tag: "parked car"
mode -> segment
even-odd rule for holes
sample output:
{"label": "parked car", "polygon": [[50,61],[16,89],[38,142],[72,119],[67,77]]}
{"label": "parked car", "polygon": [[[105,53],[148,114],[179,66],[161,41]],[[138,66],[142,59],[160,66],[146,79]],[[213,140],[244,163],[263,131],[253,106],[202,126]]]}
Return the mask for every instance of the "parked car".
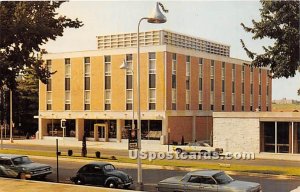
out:
{"label": "parked car", "polygon": [[212,154],[217,153],[215,154],[219,154],[223,153],[223,149],[221,148],[217,148],[213,147],[207,143],[205,142],[192,142],[185,145],[174,145],[172,150],[178,153],[187,152],[187,153],[196,152],[200,152],[202,154],[207,153],[211,155]]}
{"label": "parked car", "polygon": [[222,171],[212,170],[200,170],[187,173],[184,177],[172,177],[159,182],[157,188],[159,192],[188,191],[199,192],[203,191],[208,192],[208,191],[215,192],[262,192],[261,185],[258,183],[242,181],[235,180]]}
{"label": "parked car", "polygon": [[112,164],[103,162],[94,162],[85,165],[79,169],[75,177],[71,177],[70,180],[76,184],[82,184],[99,185],[111,188],[129,188],[132,183],[133,185],[133,180],[131,176],[122,171],[116,170],[116,169]]}
{"label": "parked car", "polygon": [[52,169],[51,166],[44,164],[36,163],[32,162],[28,156],[21,155],[1,154],[0,153],[0,158],[1,176],[11,177],[20,178],[44,178],[48,175],[52,173]]}

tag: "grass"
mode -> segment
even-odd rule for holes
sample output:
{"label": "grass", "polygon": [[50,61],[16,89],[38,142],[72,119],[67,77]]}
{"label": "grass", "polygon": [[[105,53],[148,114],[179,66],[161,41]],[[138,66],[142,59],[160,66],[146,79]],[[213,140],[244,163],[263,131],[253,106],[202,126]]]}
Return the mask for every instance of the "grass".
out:
{"label": "grass", "polygon": [[293,112],[294,110],[298,110],[300,113],[300,104],[272,104],[272,112]]}
{"label": "grass", "polygon": [[[236,164],[232,164],[228,167],[222,167],[216,162],[204,162],[200,160],[191,161],[177,160],[156,160],[150,161],[146,160],[142,160],[142,163],[146,165],[154,165],[177,169],[183,168],[202,169],[221,169],[225,171],[245,172],[250,173],[275,174],[274,175],[296,176],[300,177],[300,167],[292,167],[266,166],[256,165]],[[136,164],[136,160],[125,157],[120,157],[116,156],[118,160],[112,160],[110,156],[103,156],[102,154],[100,160],[94,156],[89,155],[86,157],[81,157],[80,154],[76,153],[71,156],[67,156],[67,153],[62,153],[60,158],[77,159],[91,160],[104,161],[125,163]],[[50,157],[54,157],[57,155],[53,152],[41,151],[21,150],[5,149],[0,151],[0,153],[11,154],[19,154],[37,156]]]}

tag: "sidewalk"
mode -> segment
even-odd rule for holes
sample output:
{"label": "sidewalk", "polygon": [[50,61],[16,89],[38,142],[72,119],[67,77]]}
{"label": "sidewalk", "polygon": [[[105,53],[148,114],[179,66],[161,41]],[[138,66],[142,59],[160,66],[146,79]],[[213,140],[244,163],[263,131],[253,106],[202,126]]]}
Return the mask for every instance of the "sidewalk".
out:
{"label": "sidewalk", "polygon": [[[127,141],[117,142],[107,142],[91,141],[87,141],[87,147],[97,149],[102,148],[109,149],[128,150],[128,145]],[[143,140],[142,143],[142,150],[145,151],[166,152],[168,151],[168,146],[166,145],[162,145],[158,142],[160,141]],[[56,145],[56,139],[55,137],[53,138],[49,138],[40,140],[38,139],[18,140],[14,140],[14,144],[36,145],[48,145],[46,146],[52,145],[52,146]],[[64,138],[58,137],[60,138],[56,138],[59,140],[59,145],[65,147],[82,147],[82,141],[77,141],[76,139],[66,138],[62,139]],[[6,144],[10,144],[10,140],[4,140],[3,143]]]}
{"label": "sidewalk", "polygon": [[10,179],[4,178],[0,178],[0,191],[21,192],[46,192],[50,191],[50,192],[54,191],[73,192],[87,192],[85,191],[92,192],[118,192],[127,191],[129,190],[119,189],[114,189],[98,187],[86,186],[76,185],[57,183],[44,182],[27,180]]}

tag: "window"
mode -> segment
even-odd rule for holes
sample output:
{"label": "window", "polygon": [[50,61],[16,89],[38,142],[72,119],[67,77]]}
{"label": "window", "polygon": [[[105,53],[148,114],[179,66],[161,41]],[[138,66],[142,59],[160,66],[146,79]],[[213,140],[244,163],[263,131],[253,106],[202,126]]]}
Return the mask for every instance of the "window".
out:
{"label": "window", "polygon": [[[52,110],[52,81],[51,77],[49,78],[47,78],[47,82],[46,89],[47,93],[46,94],[46,109],[48,110]],[[47,60],[46,63],[46,68],[51,74],[52,70],[52,62],[51,60]]]}
{"label": "window", "polygon": [[148,84],[149,92],[149,101],[148,99],[149,106],[149,110],[155,110],[156,108],[156,54],[152,52],[150,52],[149,54],[148,52],[149,62],[149,67],[148,71],[149,77],[149,86]]}
{"label": "window", "polygon": [[202,97],[202,91],[199,91],[199,103],[198,101],[199,105],[199,110],[202,110],[202,99],[203,95]]}
{"label": "window", "polygon": [[199,91],[202,91],[203,87],[203,83],[202,80],[203,82],[202,78],[199,78]]}
{"label": "window", "polygon": [[203,58],[199,58],[199,64],[203,64]]}
{"label": "window", "polygon": [[177,87],[176,77],[177,61],[177,56],[174,52],[172,55],[172,110],[176,110],[176,85]]}
{"label": "window", "polygon": [[176,89],[172,89],[172,110],[176,110],[176,97],[177,99],[176,94]]}
{"label": "window", "polygon": [[222,71],[221,72],[222,80],[225,80],[225,62],[222,62]]}
{"label": "window", "polygon": [[190,90],[190,76],[186,76],[186,90]]}
{"label": "window", "polygon": [[84,57],[84,87],[84,110],[90,110],[90,93],[91,95],[90,90],[90,70],[91,72],[90,65],[90,57]]}
{"label": "window", "polygon": [[84,83],[85,87],[84,86],[85,90],[90,90],[90,77],[85,77],[85,85]]}
{"label": "window", "polygon": [[106,56],[108,55],[104,56],[104,84],[105,88],[104,99],[104,109],[107,110],[111,110],[111,56]]}
{"label": "window", "polygon": [[222,92],[225,92],[225,80],[222,80]]}
{"label": "window", "polygon": [[190,110],[190,91],[186,91],[186,110]]}
{"label": "window", "polygon": [[235,64],[232,64],[232,81],[235,81],[235,74],[236,76],[235,71]]}
{"label": "window", "polygon": [[245,66],[242,66],[242,75],[241,73],[242,82],[244,82],[245,78]]}
{"label": "window", "polygon": [[225,103],[225,94],[226,93],[222,92],[221,97],[221,104],[224,105]]}
{"label": "window", "polygon": [[90,91],[85,91],[84,98],[84,110],[90,110]]}
{"label": "window", "polygon": [[84,63],[90,63],[90,57],[85,57],[84,59]]}
{"label": "window", "polygon": [[[133,108],[133,70],[132,72],[133,68],[132,59],[133,59],[132,54],[126,54],[126,60],[128,67],[128,69],[126,71],[126,110],[132,110]],[[110,71],[110,69],[107,69],[107,71]],[[106,76],[109,77],[111,76]],[[109,88],[110,90],[110,85]],[[110,82],[109,84],[111,84]]]}
{"label": "window", "polygon": [[211,79],[211,91],[214,91],[214,79]]}
{"label": "window", "polygon": [[243,81],[242,83],[242,94],[244,94],[245,90],[245,86]]}
{"label": "window", "polygon": [[214,68],[214,60],[212,60],[210,68],[210,78],[213,79],[214,77],[214,71],[215,73]]}
{"label": "window", "polygon": [[47,85],[46,90],[48,91],[52,91],[52,79],[50,78],[48,79],[47,80]]}
{"label": "window", "polygon": [[236,82],[232,81],[232,93],[235,93],[235,83]]}
{"label": "window", "polygon": [[66,91],[65,94],[65,110],[70,110],[71,98],[71,96],[70,91]]}
{"label": "window", "polygon": [[250,93],[253,94],[253,84],[249,85],[251,86],[250,90],[251,88]]}

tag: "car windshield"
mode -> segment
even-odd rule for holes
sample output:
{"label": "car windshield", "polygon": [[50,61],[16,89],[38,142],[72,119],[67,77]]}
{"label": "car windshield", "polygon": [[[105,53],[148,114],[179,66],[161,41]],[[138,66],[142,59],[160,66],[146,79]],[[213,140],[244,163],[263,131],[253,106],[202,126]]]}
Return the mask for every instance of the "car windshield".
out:
{"label": "car windshield", "polygon": [[226,184],[232,182],[233,180],[230,176],[223,172],[219,172],[221,173],[218,173],[214,175],[213,174],[213,178],[217,181],[218,184]]}
{"label": "car windshield", "polygon": [[115,167],[112,165],[105,165],[104,168],[106,171],[111,171],[115,170]]}
{"label": "car windshield", "polygon": [[24,156],[23,157],[19,157],[12,159],[12,160],[14,164],[14,165],[27,164],[32,163],[32,161],[28,158],[30,157]]}

